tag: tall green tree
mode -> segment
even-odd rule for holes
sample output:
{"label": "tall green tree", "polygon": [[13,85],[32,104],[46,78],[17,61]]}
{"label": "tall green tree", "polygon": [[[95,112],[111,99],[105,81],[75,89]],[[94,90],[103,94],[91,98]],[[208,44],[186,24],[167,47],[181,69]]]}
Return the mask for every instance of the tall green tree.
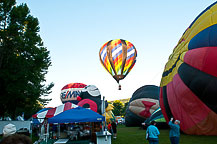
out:
{"label": "tall green tree", "polygon": [[0,116],[4,116],[8,115],[13,118],[23,112],[28,115],[30,115],[40,107],[40,103],[46,105],[51,99],[44,98],[51,92],[51,88],[55,85],[52,83],[45,85],[45,76],[48,71],[48,67],[51,66],[51,60],[47,48],[43,46],[42,40],[39,34],[39,24],[38,19],[30,15],[30,11],[26,4],[16,5],[16,0],[1,0],[0,3]]}
{"label": "tall green tree", "polygon": [[124,105],[123,102],[122,102],[119,100],[115,100],[113,103],[114,108],[113,109],[112,111],[115,116],[123,116],[124,112],[123,114],[124,110],[123,112]]}

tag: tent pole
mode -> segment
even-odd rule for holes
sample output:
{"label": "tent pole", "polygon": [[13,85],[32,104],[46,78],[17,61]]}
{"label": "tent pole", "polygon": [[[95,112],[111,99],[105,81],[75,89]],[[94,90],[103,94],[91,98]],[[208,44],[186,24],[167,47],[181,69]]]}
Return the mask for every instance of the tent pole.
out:
{"label": "tent pole", "polygon": [[103,113],[105,117],[105,121],[102,121],[102,130],[103,132],[106,128],[106,119],[105,106],[105,99],[104,101],[105,97],[103,95],[103,99],[101,105],[101,112],[103,116]]}
{"label": "tent pole", "polygon": [[31,120],[31,140],[32,138],[33,126],[33,122]]}
{"label": "tent pole", "polygon": [[58,123],[58,138],[60,138],[60,123]]}
{"label": "tent pole", "polygon": [[103,96],[103,108],[105,119],[105,129],[107,132],[106,123],[106,117],[105,104],[105,96]]}
{"label": "tent pole", "polygon": [[49,137],[49,123],[47,123],[47,130],[46,137],[46,141],[48,141]]}
{"label": "tent pole", "polygon": [[43,122],[40,126],[40,139],[43,139],[44,141],[44,124]]}

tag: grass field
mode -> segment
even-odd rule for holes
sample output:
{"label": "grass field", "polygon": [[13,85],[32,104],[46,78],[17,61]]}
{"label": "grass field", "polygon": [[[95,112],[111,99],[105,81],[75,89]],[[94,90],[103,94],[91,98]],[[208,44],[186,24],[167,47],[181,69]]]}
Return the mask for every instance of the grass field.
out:
{"label": "grass field", "polygon": [[[148,142],[149,141],[145,140],[145,134],[146,130],[144,130],[138,127],[126,127],[123,125],[118,125],[117,134],[117,139],[112,139],[112,144],[148,144]],[[191,135],[181,134],[180,139],[180,144],[217,144],[217,136],[201,136]],[[159,140],[159,144],[170,144],[169,135],[169,129],[159,129],[160,133]]]}

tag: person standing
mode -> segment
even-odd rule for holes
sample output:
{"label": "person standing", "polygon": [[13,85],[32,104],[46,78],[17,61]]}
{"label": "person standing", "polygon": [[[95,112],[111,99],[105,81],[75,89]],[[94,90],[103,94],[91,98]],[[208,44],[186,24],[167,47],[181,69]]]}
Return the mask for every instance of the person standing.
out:
{"label": "person standing", "polygon": [[173,118],[171,118],[168,124],[169,124],[170,128],[171,128],[169,134],[170,139],[171,143],[172,144],[179,144],[180,136],[180,125],[179,127],[180,121],[179,120],[175,120],[174,124],[173,122],[172,124]]}
{"label": "person standing", "polygon": [[160,133],[157,127],[156,126],[156,122],[154,121],[152,121],[150,125],[150,126],[147,127],[146,134],[146,138],[149,142],[149,144],[158,144],[159,142],[159,138],[158,137]]}
{"label": "person standing", "polygon": [[107,127],[109,132],[112,134],[112,126],[110,122],[109,122]]}
{"label": "person standing", "polygon": [[113,120],[111,124],[113,133],[114,134],[113,137],[115,140],[117,137],[117,125],[114,120]]}

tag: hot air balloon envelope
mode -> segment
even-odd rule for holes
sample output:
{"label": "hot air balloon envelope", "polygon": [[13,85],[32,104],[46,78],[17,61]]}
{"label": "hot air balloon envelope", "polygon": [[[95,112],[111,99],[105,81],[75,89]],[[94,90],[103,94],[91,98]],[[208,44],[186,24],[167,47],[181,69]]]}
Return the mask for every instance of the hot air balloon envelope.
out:
{"label": "hot air balloon envelope", "polygon": [[87,86],[88,85],[86,85],[82,83],[71,83],[66,85],[61,89],[61,91],[60,98],[62,102],[62,103],[71,102],[75,104],[77,104],[78,103],[77,98],[80,94],[82,89]]}
{"label": "hot air balloon envelope", "polygon": [[120,80],[124,79],[131,70],[133,67],[136,61],[137,53],[136,49],[132,43],[128,41],[120,39],[115,39],[117,40],[111,40],[105,43],[101,48],[99,52],[99,54],[100,60],[105,69],[112,75],[115,80],[119,83]]}
{"label": "hot air balloon envelope", "polygon": [[181,121],[180,126],[181,130],[186,134],[205,135],[217,135],[217,129],[216,131],[217,123],[217,1],[203,11],[192,23],[183,34],[165,66],[161,81],[160,100],[160,105],[162,112],[164,116],[167,121],[172,117]]}

